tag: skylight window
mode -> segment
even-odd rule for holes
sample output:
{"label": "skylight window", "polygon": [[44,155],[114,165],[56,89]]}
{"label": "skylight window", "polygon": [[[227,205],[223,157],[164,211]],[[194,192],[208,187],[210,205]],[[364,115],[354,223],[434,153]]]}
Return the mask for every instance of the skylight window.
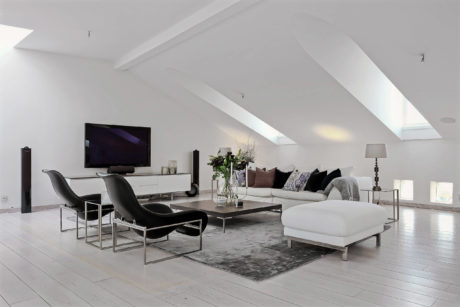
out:
{"label": "skylight window", "polygon": [[21,41],[33,31],[29,29],[11,26],[0,24],[0,55],[6,52],[17,45]]}
{"label": "skylight window", "polygon": [[199,80],[192,78],[181,72],[170,69],[170,72],[174,74],[183,87],[206,102],[218,109],[269,140],[275,144],[280,145],[285,145],[296,144],[295,142],[268,124],[233,101],[207,84]]}
{"label": "skylight window", "polygon": [[419,128],[423,128],[430,127],[430,125],[428,122],[418,110],[406,99],[405,99],[403,103],[403,129]]}
{"label": "skylight window", "polygon": [[298,42],[309,55],[346,90],[352,95],[389,129],[402,140],[427,139],[442,138],[437,132],[414,106],[369,57],[353,39],[325,21],[306,14],[298,15],[294,30]]}

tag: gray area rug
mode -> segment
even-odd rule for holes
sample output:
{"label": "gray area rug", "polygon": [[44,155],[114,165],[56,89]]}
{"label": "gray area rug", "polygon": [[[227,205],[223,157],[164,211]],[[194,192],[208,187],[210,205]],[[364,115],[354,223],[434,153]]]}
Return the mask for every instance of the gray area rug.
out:
{"label": "gray area rug", "polygon": [[[287,242],[283,237],[283,231],[279,213],[256,213],[227,220],[226,234],[222,232],[222,221],[211,217],[203,236],[203,250],[184,255],[185,257],[201,263],[257,281],[261,281],[296,268],[319,258],[334,251],[334,250],[306,244],[293,242],[291,250],[287,246]],[[197,250],[199,241],[198,237],[191,237],[172,232],[168,241],[154,243],[154,246],[175,254]],[[125,237],[136,240],[142,240],[135,232],[123,233]],[[111,227],[104,228],[107,234],[111,234]],[[391,225],[385,225],[384,231],[390,229]],[[70,217],[66,219],[75,222],[75,217]],[[119,236],[119,243],[123,243],[123,238]],[[112,243],[109,239],[107,245]]]}
{"label": "gray area rug", "polygon": [[[201,263],[257,281],[263,280],[293,269],[317,259],[333,250],[305,244],[294,244],[290,250],[287,246],[287,242],[283,238],[283,232],[279,213],[258,213],[227,220],[227,230],[224,234],[221,227],[222,221],[211,218],[203,236],[203,250],[186,255],[185,257]],[[197,249],[198,243],[198,238],[186,236],[173,232],[168,240],[154,245],[172,253],[181,253]]]}

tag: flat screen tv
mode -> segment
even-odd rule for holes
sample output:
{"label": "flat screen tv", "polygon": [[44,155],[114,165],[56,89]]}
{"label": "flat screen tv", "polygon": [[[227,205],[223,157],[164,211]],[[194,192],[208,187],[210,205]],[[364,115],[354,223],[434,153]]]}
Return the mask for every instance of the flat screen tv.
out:
{"label": "flat screen tv", "polygon": [[116,166],[151,166],[150,153],[151,128],[147,127],[139,127],[85,123],[85,167],[90,168]]}

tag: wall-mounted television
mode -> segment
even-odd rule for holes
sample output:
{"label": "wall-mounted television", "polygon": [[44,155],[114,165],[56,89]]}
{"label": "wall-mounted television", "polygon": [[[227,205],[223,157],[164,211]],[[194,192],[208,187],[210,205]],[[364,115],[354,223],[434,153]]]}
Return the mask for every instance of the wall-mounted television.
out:
{"label": "wall-mounted television", "polygon": [[85,168],[119,166],[151,166],[151,160],[150,154],[151,150],[150,140],[151,140],[151,127],[141,127],[85,123]]}

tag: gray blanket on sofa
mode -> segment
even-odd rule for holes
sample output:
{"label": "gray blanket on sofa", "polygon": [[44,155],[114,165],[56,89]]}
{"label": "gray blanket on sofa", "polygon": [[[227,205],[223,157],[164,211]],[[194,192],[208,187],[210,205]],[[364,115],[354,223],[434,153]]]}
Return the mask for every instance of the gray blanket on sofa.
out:
{"label": "gray blanket on sofa", "polygon": [[358,181],[353,177],[340,177],[332,180],[329,184],[324,191],[324,194],[328,195],[334,187],[337,188],[341,195],[343,200],[348,200],[359,201],[360,199]]}

